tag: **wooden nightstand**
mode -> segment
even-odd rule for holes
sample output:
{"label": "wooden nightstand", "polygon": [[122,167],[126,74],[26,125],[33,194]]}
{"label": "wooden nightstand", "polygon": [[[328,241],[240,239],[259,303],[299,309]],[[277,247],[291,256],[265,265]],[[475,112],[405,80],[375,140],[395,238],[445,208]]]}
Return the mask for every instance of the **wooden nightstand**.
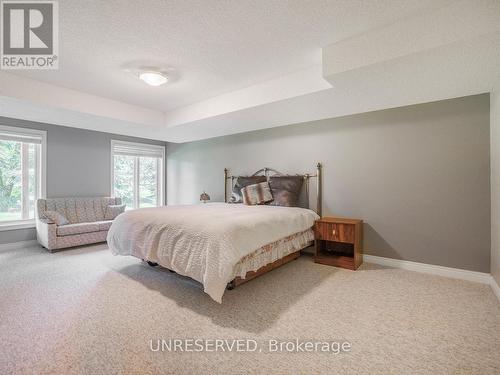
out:
{"label": "wooden nightstand", "polygon": [[363,220],[334,217],[324,217],[316,221],[314,229],[315,235],[315,254],[314,261],[318,263],[355,270],[363,263],[362,244],[362,240]]}

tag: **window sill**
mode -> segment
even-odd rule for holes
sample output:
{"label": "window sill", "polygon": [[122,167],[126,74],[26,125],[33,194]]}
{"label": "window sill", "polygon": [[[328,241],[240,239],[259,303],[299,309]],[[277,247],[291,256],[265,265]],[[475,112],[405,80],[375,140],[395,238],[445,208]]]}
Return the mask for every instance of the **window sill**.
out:
{"label": "window sill", "polygon": [[22,229],[26,229],[35,228],[35,220],[25,220],[27,221],[9,222],[0,222],[0,231],[6,231]]}

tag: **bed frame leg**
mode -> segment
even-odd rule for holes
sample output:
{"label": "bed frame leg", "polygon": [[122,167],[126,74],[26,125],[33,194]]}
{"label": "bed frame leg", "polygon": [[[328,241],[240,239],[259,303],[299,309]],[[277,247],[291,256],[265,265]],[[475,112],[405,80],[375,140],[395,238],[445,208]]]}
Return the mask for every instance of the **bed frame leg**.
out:
{"label": "bed frame leg", "polygon": [[235,284],[233,279],[232,281],[228,283],[226,289],[229,290],[233,290],[235,288]]}
{"label": "bed frame leg", "polygon": [[[160,265],[159,264],[155,262],[150,261],[146,261],[148,265],[152,267],[156,267]],[[177,273],[173,270],[169,269],[167,270],[172,273]]]}

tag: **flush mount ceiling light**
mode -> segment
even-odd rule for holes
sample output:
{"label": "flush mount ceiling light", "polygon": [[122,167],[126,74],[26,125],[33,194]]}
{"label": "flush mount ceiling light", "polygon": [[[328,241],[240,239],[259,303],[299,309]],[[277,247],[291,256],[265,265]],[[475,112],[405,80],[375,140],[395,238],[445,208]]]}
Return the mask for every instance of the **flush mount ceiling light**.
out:
{"label": "flush mount ceiling light", "polygon": [[139,79],[149,85],[154,86],[160,86],[168,82],[169,85],[176,82],[179,78],[177,70],[168,64],[156,61],[144,60],[136,60],[127,62],[121,65],[121,70],[127,73],[136,80]]}
{"label": "flush mount ceiling light", "polygon": [[154,86],[159,86],[168,82],[168,76],[162,73],[158,72],[150,71],[145,71],[147,72],[143,72],[139,73],[138,77],[143,81],[149,85]]}

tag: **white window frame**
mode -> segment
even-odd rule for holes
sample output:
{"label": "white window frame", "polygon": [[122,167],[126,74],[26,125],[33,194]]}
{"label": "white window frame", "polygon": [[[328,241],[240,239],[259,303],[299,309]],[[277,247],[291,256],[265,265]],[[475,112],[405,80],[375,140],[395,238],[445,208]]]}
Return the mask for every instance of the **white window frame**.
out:
{"label": "white window frame", "polygon": [[[46,160],[47,132],[42,130],[18,127],[6,126],[0,124],[0,132],[10,133],[14,136],[22,138],[24,136],[28,138],[35,136],[41,138],[40,149],[41,147],[40,153],[41,157],[38,161],[39,176],[38,187],[38,198],[46,198]],[[29,228],[35,228],[35,219],[20,219],[22,220],[6,221],[0,222],[0,231],[4,231]],[[27,160],[25,156],[22,160],[23,165],[22,169],[25,174],[28,169],[25,163]],[[26,155],[27,149],[24,145],[21,150],[22,154]],[[25,187],[23,184],[23,199],[27,199],[27,195],[24,191]],[[35,211],[35,218],[37,214],[36,209],[36,203],[35,201],[34,213]],[[23,204],[23,209],[27,210],[27,205]],[[23,216],[25,216],[27,212],[23,212]]]}
{"label": "white window frame", "polygon": [[[164,205],[165,199],[165,147],[162,146],[144,143],[132,142],[116,140],[111,140],[111,157],[110,161],[111,167],[111,196],[114,196],[114,167],[115,145],[124,145],[143,148],[161,152],[161,156],[157,165],[157,207]],[[139,208],[140,197],[139,196],[139,160],[134,161],[134,205],[133,209]],[[137,155],[136,158],[140,158]]]}

